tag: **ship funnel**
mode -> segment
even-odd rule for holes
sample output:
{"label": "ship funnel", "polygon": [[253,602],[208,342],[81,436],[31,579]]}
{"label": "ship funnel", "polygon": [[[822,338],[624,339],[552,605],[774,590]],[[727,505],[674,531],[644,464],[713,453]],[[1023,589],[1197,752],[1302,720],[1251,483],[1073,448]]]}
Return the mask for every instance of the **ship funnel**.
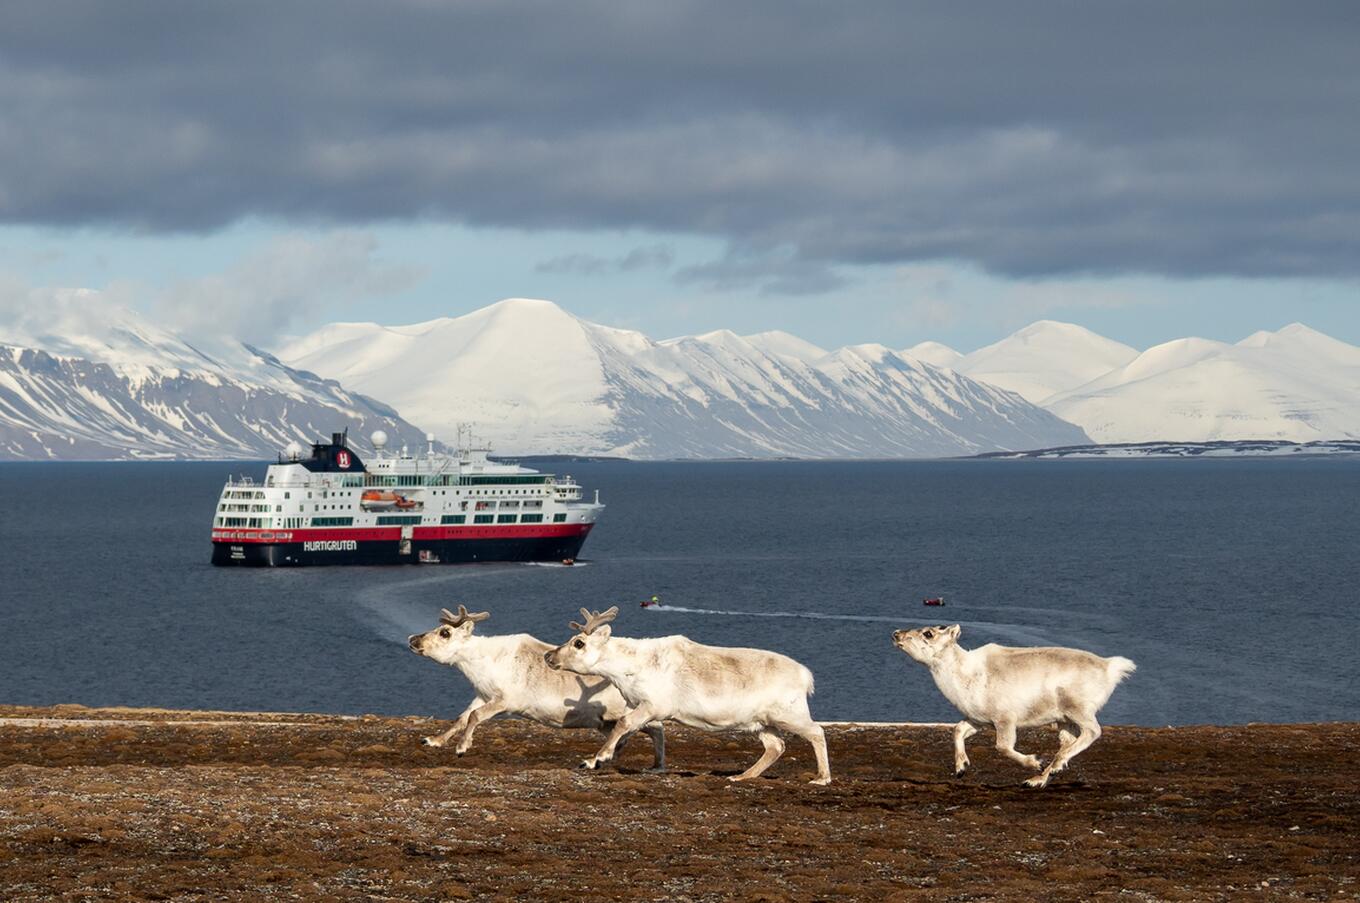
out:
{"label": "ship funnel", "polygon": [[346,434],[342,432],[340,433],[332,433],[332,445],[339,447],[344,447],[346,444]]}

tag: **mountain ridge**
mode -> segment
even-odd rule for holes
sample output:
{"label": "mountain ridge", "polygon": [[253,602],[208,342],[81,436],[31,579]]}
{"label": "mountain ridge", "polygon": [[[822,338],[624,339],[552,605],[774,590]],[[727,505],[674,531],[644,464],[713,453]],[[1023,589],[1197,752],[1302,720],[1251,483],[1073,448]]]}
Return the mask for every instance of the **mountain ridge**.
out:
{"label": "mountain ridge", "polygon": [[[281,360],[333,376],[374,396],[387,399],[408,416],[446,434],[456,418],[474,420],[507,453],[565,451],[656,458],[768,456],[829,457],[950,456],[987,448],[1013,448],[1058,435],[1077,435],[1081,432],[1011,393],[905,357],[881,345],[869,344],[827,351],[786,333],[762,333],[746,338],[726,329],[657,341],[637,332],[588,323],[546,300],[508,299],[405,339],[399,348],[382,345],[377,327],[369,329],[375,347],[363,348],[350,341],[328,343],[324,328],[279,350]],[[444,363],[417,369],[416,362],[437,360]]]}

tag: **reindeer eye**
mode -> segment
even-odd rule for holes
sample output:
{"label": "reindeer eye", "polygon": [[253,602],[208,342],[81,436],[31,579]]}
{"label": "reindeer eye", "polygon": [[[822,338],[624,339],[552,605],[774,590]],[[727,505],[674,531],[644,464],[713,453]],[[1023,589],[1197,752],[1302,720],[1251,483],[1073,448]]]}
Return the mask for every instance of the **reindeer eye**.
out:
{"label": "reindeer eye", "polygon": [[584,648],[585,644],[582,639],[578,638],[573,642],[573,646],[578,649]]}
{"label": "reindeer eye", "polygon": [[439,633],[442,638],[447,638],[451,636],[451,628],[445,627],[440,629]]}
{"label": "reindeer eye", "polygon": [[923,632],[924,639],[929,640],[933,639],[934,634],[932,630],[927,630]]}

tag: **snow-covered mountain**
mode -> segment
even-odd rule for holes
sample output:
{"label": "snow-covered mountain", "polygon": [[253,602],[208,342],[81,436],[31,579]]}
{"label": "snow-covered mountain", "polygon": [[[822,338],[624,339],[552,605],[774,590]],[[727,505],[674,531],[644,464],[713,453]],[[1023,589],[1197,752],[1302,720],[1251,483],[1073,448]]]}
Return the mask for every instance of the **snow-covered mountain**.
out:
{"label": "snow-covered mountain", "polygon": [[941,343],[933,341],[924,341],[901,352],[902,356],[912,358],[938,367],[955,368],[964,357],[961,353],[950,347]]}
{"label": "snow-covered mountain", "polygon": [[1343,343],[1296,323],[1275,332],[1259,332],[1234,345],[1198,338],[1179,339],[1150,348],[1131,361],[1088,382],[1044,400],[1044,407],[1080,425],[1098,442],[1195,441],[1266,439],[1306,442],[1316,440],[1360,438],[1360,348]]}
{"label": "snow-covered mountain", "polygon": [[346,390],[336,383],[286,366],[271,355],[229,339],[187,341],[93,291],[54,292],[22,319],[0,328],[0,459],[221,458],[270,458],[294,439],[306,443],[349,426],[359,448],[370,431],[381,427],[398,440],[419,443],[424,435],[385,405]]}
{"label": "snow-covered mountain", "polygon": [[1051,396],[1073,389],[1128,363],[1139,355],[1135,349],[1106,338],[1077,325],[1044,320],[1036,322],[1001,340],[964,356],[951,365],[957,371],[978,380],[1016,392],[1034,403],[1043,405]]}
{"label": "snow-covered mountain", "polygon": [[279,350],[279,357],[290,365],[319,373],[392,404],[406,416],[447,438],[459,423],[471,423],[505,453],[552,452],[619,454],[641,457],[803,456],[818,457],[940,456],[1083,442],[1081,431],[1013,394],[872,344],[829,351],[778,331],[745,337],[726,331],[657,342],[640,333],[588,323],[545,301],[510,299],[461,317],[397,327],[351,323],[330,325]]}

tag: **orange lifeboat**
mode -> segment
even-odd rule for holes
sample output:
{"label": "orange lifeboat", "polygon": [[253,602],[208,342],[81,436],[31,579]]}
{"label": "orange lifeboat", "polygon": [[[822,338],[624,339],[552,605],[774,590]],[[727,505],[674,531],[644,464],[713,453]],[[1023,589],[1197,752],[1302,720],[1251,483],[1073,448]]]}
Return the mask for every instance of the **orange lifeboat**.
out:
{"label": "orange lifeboat", "polygon": [[383,510],[400,509],[404,510],[417,507],[419,503],[393,491],[387,490],[366,490],[361,494],[360,505],[367,510]]}

